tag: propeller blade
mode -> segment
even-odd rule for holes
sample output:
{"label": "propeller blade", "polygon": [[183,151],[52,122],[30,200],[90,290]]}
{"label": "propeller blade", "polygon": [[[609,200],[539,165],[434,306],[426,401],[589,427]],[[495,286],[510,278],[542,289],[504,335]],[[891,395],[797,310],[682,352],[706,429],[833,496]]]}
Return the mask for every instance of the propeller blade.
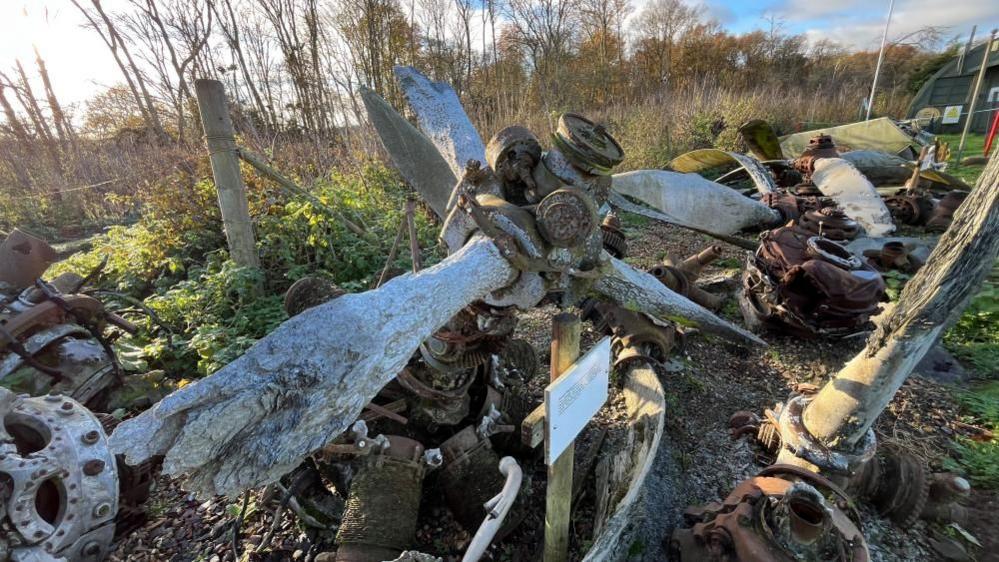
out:
{"label": "propeller blade", "polygon": [[166,474],[187,474],[190,489],[206,494],[232,494],[275,481],[300,463],[303,458],[331,442],[350,425],[380,389],[400,372],[420,343],[468,304],[510,283],[517,274],[490,240],[478,236],[463,248],[431,268],[391,280],[377,290],[343,296],[290,318],[239,358],[212,375],[174,392],[151,409],[119,425],[109,441],[114,452],[125,454],[127,462],[135,465],[155,455],[165,455],[163,469]]}
{"label": "propeller blade", "polygon": [[883,237],[896,230],[890,213],[874,186],[860,171],[849,162],[840,158],[823,158],[815,161],[812,180],[823,194],[834,199],[847,215],[858,222],[865,230],[869,237]]}
{"label": "propeller blade", "polygon": [[785,159],[778,136],[769,123],[760,119],[754,119],[742,125],[738,131],[753,155],[759,160],[764,161]]}
{"label": "propeller blade", "polygon": [[413,186],[441,219],[446,218],[446,206],[457,180],[454,173],[435,145],[424,135],[391,107],[386,101],[373,91],[362,86],[360,91],[369,119],[396,167],[409,184]]}
{"label": "propeller blade", "polygon": [[485,164],[485,147],[479,134],[465,112],[457,95],[450,85],[444,82],[434,82],[414,68],[406,66],[395,66],[394,72],[408,102],[417,117],[420,128],[434,144],[450,166],[456,177],[461,177],[468,160],[476,160]]}
{"label": "propeller blade", "polygon": [[680,325],[697,327],[706,332],[746,346],[767,346],[766,342],[757,336],[717,316],[705,308],[670,290],[649,273],[640,270],[620,260],[611,257],[610,262],[599,279],[594,283],[594,290],[620,305],[645,313],[662,320],[672,321]]}
{"label": "propeller blade", "polygon": [[706,170],[721,166],[734,164],[740,166],[753,182],[760,193],[771,193],[777,190],[777,185],[768,169],[761,164],[758,160],[742,154],[709,148],[691,151],[681,155],[672,160],[669,165],[669,169],[683,173],[700,173]]}
{"label": "propeller blade", "polygon": [[744,196],[732,189],[706,179],[696,174],[687,174],[658,170],[640,170],[612,175],[612,187],[615,192],[634,198],[673,218],[675,224],[690,225],[715,234],[729,235],[747,228],[768,227],[782,221],[780,213],[760,202]]}

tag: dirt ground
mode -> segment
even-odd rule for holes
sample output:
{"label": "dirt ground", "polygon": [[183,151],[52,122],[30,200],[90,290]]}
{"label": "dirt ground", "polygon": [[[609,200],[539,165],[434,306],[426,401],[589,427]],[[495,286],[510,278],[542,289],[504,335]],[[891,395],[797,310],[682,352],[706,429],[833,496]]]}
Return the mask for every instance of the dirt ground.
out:
{"label": "dirt ground", "polygon": [[[739,409],[759,412],[785,399],[798,383],[822,384],[865,344],[863,336],[838,341],[804,340],[772,333],[764,334],[771,347],[753,352],[688,332],[661,376],[667,396],[667,430],[641,500],[642,509],[628,533],[630,561],[665,561],[669,537],[686,507],[723,499],[738,482],[758,472],[769,462],[758,448],[744,439],[733,441],[727,433],[729,416]],[[236,545],[233,540],[233,525],[243,500],[214,499],[202,502],[183,492],[177,484],[162,477],[149,504],[150,522],[119,542],[112,560],[224,561],[237,559],[236,550],[254,551],[273,526],[274,532],[267,548],[245,557],[250,560],[329,560],[318,554],[329,548],[332,536],[303,531],[290,510],[284,510],[274,524],[275,501],[263,501],[259,491],[251,495]],[[938,470],[954,434],[961,431],[956,422],[956,407],[945,387],[931,378],[916,375],[905,384],[875,428],[880,443],[909,449]],[[865,507],[864,530],[874,562],[941,560],[930,542],[948,533],[940,526],[919,521],[911,529],[901,529]],[[629,240],[629,263],[647,269],[667,256],[685,257],[715,242],[708,237],[628,215],[623,219]],[[518,529],[500,545],[494,546],[484,560],[534,561],[543,532],[544,464],[525,465],[536,502]],[[458,555],[471,538],[443,509],[435,505],[423,506],[417,546]],[[975,491],[971,501],[972,520],[966,528],[985,547],[976,554],[978,561],[999,560],[999,534],[989,520],[999,503],[995,493]],[[551,306],[524,314],[517,334],[534,344],[542,364],[534,387],[543,389],[547,374]],[[614,430],[623,414],[619,398],[614,397],[582,439],[577,454],[577,474],[586,472],[579,464],[598,428],[608,428],[605,439],[614,439]],[[588,544],[592,507],[584,493],[574,513],[572,550],[577,560]],[[704,275],[733,273],[743,261],[744,251],[723,244],[724,257]],[[722,314],[739,322],[737,308],[729,303]],[[599,337],[589,329],[584,332],[584,349]]]}

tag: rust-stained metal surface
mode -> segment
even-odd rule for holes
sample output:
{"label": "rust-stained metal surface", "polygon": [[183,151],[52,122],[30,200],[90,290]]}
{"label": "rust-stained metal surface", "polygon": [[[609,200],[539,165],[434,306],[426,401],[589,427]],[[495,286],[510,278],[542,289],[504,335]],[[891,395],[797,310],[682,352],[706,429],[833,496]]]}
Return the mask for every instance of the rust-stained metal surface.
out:
{"label": "rust-stained metal surface", "polygon": [[968,196],[968,192],[953,190],[946,194],[943,198],[938,201],[931,216],[926,222],[926,229],[931,232],[943,232],[949,227],[954,215],[956,211]]}
{"label": "rust-stained metal surface", "polygon": [[0,245],[0,289],[5,289],[12,290],[21,289],[31,286],[57,258],[55,250],[45,241],[25,232],[15,228]]}
{"label": "rust-stained metal surface", "polygon": [[684,514],[685,528],[678,528],[672,535],[670,548],[674,559],[679,561],[730,562],[790,562],[796,560],[824,560],[842,562],[866,562],[871,558],[851,499],[834,484],[816,474],[789,466],[776,465],[767,468],[757,476],[741,482],[723,502],[689,508]]}
{"label": "rust-stained metal surface", "polygon": [[880,250],[874,249],[864,251],[863,255],[867,258],[867,263],[880,271],[886,271],[893,270],[908,274],[914,273],[923,265],[923,261],[911,253],[911,249],[899,241],[889,241],[884,244]]}
{"label": "rust-stained metal surface", "polygon": [[[32,395],[44,394],[52,390],[64,393],[96,410],[103,410],[110,393],[121,384],[122,375],[108,337],[111,324],[131,333],[135,329],[130,323],[106,309],[99,300],[85,294],[63,294],[53,285],[37,279],[34,286],[15,292],[0,292],[0,381],[8,388]],[[77,285],[78,281],[60,285]]]}
{"label": "rust-stained metal surface", "polygon": [[879,273],[836,242],[792,225],[766,232],[761,237],[761,246],[755,255],[748,257],[743,277],[743,289],[740,294],[740,307],[748,324],[757,328],[769,325],[803,335],[846,335],[862,329],[886,298],[886,286]]}

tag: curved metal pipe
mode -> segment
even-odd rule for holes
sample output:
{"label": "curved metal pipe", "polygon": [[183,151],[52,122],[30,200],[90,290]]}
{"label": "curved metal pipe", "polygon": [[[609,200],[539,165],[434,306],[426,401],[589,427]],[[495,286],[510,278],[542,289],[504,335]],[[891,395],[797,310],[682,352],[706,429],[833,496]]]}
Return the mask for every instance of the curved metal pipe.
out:
{"label": "curved metal pipe", "polygon": [[522,479],[522,471],[517,462],[511,456],[501,458],[499,465],[499,471],[507,478],[500,493],[485,504],[487,516],[472,539],[461,562],[477,562],[485,552],[503,523],[518,494]]}

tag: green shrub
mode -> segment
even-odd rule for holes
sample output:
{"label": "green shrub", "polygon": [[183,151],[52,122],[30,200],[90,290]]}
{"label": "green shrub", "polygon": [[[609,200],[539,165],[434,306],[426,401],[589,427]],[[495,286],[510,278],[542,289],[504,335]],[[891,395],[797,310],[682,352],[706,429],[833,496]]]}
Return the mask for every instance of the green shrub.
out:
{"label": "green shrub", "polygon": [[[330,278],[348,290],[365,290],[384,265],[384,261],[402,219],[409,191],[394,172],[378,162],[368,162],[355,173],[334,173],[309,190],[319,203],[303,197],[290,197],[248,169],[243,170],[261,261],[261,270],[240,269],[228,258],[211,180],[185,184],[178,178],[167,179],[155,198],[147,199],[141,221],[129,227],[114,227],[96,240],[92,251],[76,255],[50,270],[50,277],[69,270],[85,275],[107,257],[99,288],[125,294],[139,301],[157,317],[130,316],[141,329],[137,335],[120,339],[116,344],[124,362],[134,370],[161,369],[177,380],[207,375],[230,362],[287,318],[282,306],[283,293],[292,282],[312,273]],[[423,264],[435,263],[443,254],[436,244],[437,229],[426,212],[417,211],[416,222]],[[329,208],[365,227],[370,239],[359,237],[333,217]],[[393,266],[408,269],[411,259],[405,245]]]}

